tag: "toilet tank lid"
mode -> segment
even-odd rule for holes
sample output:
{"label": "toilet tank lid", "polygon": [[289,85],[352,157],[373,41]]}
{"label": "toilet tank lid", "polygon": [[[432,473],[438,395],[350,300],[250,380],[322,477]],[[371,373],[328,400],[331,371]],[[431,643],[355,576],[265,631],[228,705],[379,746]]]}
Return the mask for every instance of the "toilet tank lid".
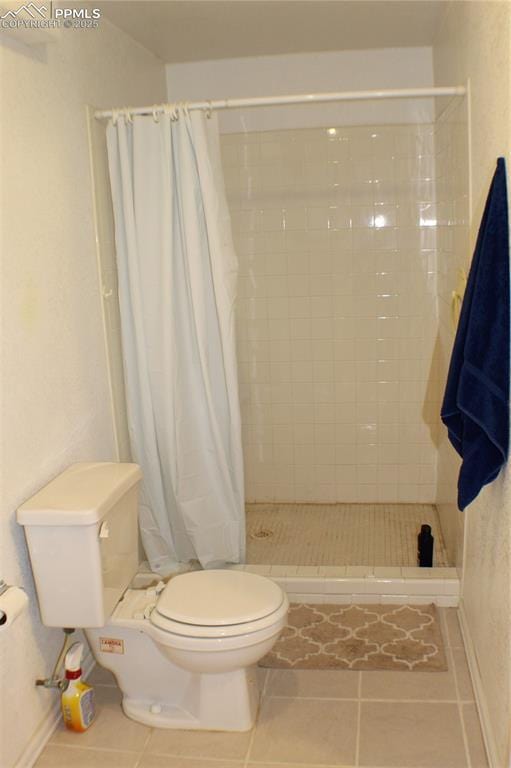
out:
{"label": "toilet tank lid", "polygon": [[134,463],[94,462],[73,464],[20,506],[17,511],[17,521],[22,525],[50,526],[87,525],[98,523],[119,499],[125,493],[142,478],[140,467]]}

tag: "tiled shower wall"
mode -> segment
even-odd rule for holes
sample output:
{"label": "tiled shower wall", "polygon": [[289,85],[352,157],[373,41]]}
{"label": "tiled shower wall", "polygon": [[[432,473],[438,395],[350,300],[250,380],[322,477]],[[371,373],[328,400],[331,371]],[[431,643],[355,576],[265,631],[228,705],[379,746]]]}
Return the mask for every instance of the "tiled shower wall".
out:
{"label": "tiled shower wall", "polygon": [[232,134],[222,136],[224,172],[240,266],[237,324],[247,501],[431,502],[435,501],[438,422],[438,377],[433,362],[437,331],[436,308],[436,225],[433,126],[400,125]]}
{"label": "tiled shower wall", "polygon": [[[438,335],[437,355],[439,378],[442,388],[446,379],[454,338],[459,302],[453,307],[453,291],[462,297],[465,287],[464,277],[468,271],[470,259],[468,216],[468,146],[466,104],[462,99],[441,116],[435,130],[438,270],[437,282],[438,298]],[[451,563],[461,565],[463,538],[463,515],[458,511],[456,501],[459,460],[447,437],[445,428],[439,428],[437,504],[445,543]]]}

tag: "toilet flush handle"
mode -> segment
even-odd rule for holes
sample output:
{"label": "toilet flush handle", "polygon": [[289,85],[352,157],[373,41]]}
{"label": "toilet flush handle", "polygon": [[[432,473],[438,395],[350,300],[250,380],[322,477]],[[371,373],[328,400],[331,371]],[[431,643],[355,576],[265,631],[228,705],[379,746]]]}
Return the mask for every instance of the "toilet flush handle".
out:
{"label": "toilet flush handle", "polygon": [[99,531],[99,538],[101,539],[105,539],[109,538],[110,533],[108,525],[106,521],[101,524]]}

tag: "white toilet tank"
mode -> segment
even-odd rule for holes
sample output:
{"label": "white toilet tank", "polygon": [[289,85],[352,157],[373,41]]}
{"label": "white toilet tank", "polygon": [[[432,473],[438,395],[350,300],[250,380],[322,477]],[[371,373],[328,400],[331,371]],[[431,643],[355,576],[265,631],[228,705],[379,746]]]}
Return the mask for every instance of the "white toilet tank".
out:
{"label": "white toilet tank", "polygon": [[42,620],[46,626],[84,628],[103,626],[136,572],[138,565],[138,490],[142,475],[139,466],[134,463],[75,463],[18,508],[17,521],[24,526],[38,597]]}

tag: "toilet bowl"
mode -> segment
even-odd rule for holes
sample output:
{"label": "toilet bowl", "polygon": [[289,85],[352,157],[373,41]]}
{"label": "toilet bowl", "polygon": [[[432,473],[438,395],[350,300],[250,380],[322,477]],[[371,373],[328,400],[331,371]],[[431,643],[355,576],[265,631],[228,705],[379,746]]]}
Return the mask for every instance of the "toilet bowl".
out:
{"label": "toilet bowl", "polygon": [[85,630],[95,656],[100,664],[113,672],[123,693],[122,707],[128,716],[145,724],[157,727],[220,730],[246,730],[252,727],[257,711],[259,696],[255,665],[273,646],[285,624],[288,610],[287,595],[273,582],[259,575],[233,570],[187,572],[175,577],[158,589],[128,590],[105,627]]}
{"label": "toilet bowl", "polygon": [[193,572],[172,579],[162,593],[150,615],[151,629],[149,633],[162,652],[172,661],[182,668],[195,672],[214,673],[231,671],[257,663],[272,647],[278,635],[285,625],[288,608],[287,598],[279,586],[267,579],[257,575],[239,571],[219,570]]}
{"label": "toilet bowl", "polygon": [[267,578],[239,570],[215,570],[186,572],[148,589],[129,589],[129,585],[137,569],[137,518],[140,469],[136,464],[89,463],[73,465],[17,509],[18,521],[25,529],[43,622],[46,626],[83,628],[97,662],[114,673],[123,696],[122,705],[127,716],[152,727],[222,730],[247,730],[253,726],[259,698],[255,665],[273,646],[287,619],[288,598],[279,586]]}

